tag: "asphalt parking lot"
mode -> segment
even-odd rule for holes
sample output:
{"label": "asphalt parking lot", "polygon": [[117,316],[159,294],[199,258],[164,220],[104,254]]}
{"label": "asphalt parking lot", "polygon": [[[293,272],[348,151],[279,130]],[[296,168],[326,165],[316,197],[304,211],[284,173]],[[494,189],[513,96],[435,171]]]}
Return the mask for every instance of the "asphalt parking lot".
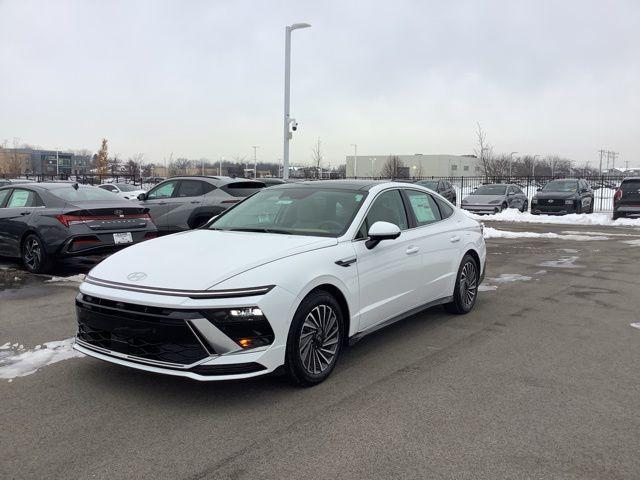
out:
{"label": "asphalt parking lot", "polygon": [[[346,351],[330,380],[312,389],[293,388],[280,376],[240,382],[202,383],[153,375],[85,358],[71,358],[45,367],[28,376],[0,380],[0,478],[218,479],[265,478],[470,478],[636,479],[640,477],[640,330],[630,325],[640,321],[640,229],[494,223],[499,230],[556,233],[562,238],[489,239],[487,277],[474,312],[458,317],[436,308],[371,335]],[[48,341],[68,339],[75,334],[74,301],[78,284],[70,280],[46,283],[47,277],[24,276],[9,262],[0,260],[0,344],[23,344],[26,350]],[[86,273],[92,265],[81,260],[64,266],[63,277]]]}

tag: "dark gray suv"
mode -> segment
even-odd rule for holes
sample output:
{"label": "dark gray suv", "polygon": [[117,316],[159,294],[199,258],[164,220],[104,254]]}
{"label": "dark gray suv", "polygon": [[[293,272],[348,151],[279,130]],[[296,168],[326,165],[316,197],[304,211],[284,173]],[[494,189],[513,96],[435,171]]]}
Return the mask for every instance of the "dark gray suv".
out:
{"label": "dark gray suv", "polygon": [[186,176],[170,178],[153,187],[149,192],[139,195],[138,199],[141,206],[148,208],[151,216],[159,231],[163,233],[171,233],[196,228],[207,222],[211,217],[215,216],[259,190],[265,187],[264,183],[258,181],[218,176]]}

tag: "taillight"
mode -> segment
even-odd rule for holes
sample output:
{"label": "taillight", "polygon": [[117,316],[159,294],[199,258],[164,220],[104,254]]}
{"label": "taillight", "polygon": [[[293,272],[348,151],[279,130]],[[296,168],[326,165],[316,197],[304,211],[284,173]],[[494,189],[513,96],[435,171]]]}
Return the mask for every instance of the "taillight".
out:
{"label": "taillight", "polygon": [[614,202],[620,200],[622,196],[623,192],[622,188],[618,188],[615,193],[614,196]]}
{"label": "taillight", "polygon": [[157,232],[149,232],[145,234],[144,238],[147,239],[151,239],[159,237]]}
{"label": "taillight", "polygon": [[79,224],[91,221],[109,220],[130,219],[140,219],[151,220],[149,213],[142,213],[140,214],[128,214],[120,216],[113,215],[97,216],[62,215],[57,215],[54,217],[64,225],[64,226],[69,227],[70,225]]}

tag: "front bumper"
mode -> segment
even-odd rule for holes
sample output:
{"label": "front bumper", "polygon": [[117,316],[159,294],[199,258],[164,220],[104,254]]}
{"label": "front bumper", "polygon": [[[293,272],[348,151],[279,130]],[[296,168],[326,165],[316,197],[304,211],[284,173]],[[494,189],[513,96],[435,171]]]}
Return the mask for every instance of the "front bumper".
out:
{"label": "front bumper", "polygon": [[[99,309],[87,315],[82,306],[78,306],[78,332],[74,349],[98,359],[144,371],[188,378],[201,381],[229,380],[254,377],[272,372],[283,363],[293,296],[286,291],[277,287],[265,295],[248,297],[207,299],[189,299],[160,295],[132,292],[83,283],[80,296],[88,295],[123,305],[126,312],[122,314],[106,315]],[[242,308],[256,305],[263,311],[273,331],[274,337],[272,344],[244,350],[198,312],[209,309]],[[162,317],[157,313],[162,310],[186,313],[177,317],[173,314]],[[132,307],[141,307],[133,312]]]}
{"label": "front bumper", "polygon": [[[145,229],[126,231],[92,232],[88,234],[77,234],[67,238],[58,249],[56,253],[59,256],[67,257],[93,255],[112,253],[137,243],[157,237],[157,229],[151,226]],[[116,244],[113,235],[117,233],[131,233],[132,238],[132,242]]]}
{"label": "front bumper", "polygon": [[564,203],[564,200],[554,200],[554,202],[550,204],[547,200],[543,200],[536,203],[531,203],[531,214],[558,215],[563,215],[575,213],[577,212],[577,204],[574,202],[570,204]]}
{"label": "front bumper", "polygon": [[473,213],[480,214],[492,214],[499,213],[502,207],[498,204],[486,205],[469,205],[463,204],[461,207],[462,209]]}

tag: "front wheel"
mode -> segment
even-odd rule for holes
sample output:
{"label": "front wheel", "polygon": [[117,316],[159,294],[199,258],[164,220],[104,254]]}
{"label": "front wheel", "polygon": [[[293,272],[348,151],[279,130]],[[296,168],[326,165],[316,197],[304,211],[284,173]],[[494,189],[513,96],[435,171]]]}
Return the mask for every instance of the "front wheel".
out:
{"label": "front wheel", "polygon": [[457,275],[453,298],[453,301],[444,305],[445,309],[450,313],[463,314],[469,313],[474,307],[477,297],[480,272],[479,267],[474,257],[467,253],[463,258]]}
{"label": "front wheel", "polygon": [[313,386],[322,382],[329,376],[336,364],[342,349],[344,336],[344,320],[340,306],[332,295],[324,291],[318,291],[312,293],[304,299],[295,314],[289,332],[287,343],[285,366],[290,379],[294,384],[306,387]]}

